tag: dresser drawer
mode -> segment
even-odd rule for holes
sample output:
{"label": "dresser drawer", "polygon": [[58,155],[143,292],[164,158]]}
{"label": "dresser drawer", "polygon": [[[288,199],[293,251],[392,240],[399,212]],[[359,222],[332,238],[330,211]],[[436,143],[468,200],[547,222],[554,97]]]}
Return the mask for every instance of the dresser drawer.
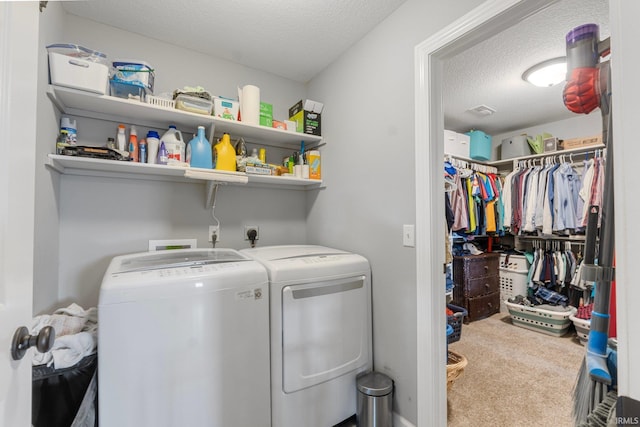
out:
{"label": "dresser drawer", "polygon": [[491,294],[500,291],[500,283],[499,276],[483,276],[478,278],[470,279],[463,283],[459,283],[456,279],[453,294],[454,304],[461,305],[469,298],[482,296],[487,294]]}
{"label": "dresser drawer", "polygon": [[469,298],[467,300],[468,320],[471,321],[477,320],[488,317],[500,311],[500,297],[499,292],[495,292],[495,293],[477,297]]}
{"label": "dresser drawer", "polygon": [[464,296],[468,298],[473,297],[481,296],[487,294],[499,292],[500,288],[499,283],[499,276],[485,276],[477,278],[468,279],[463,289]]}
{"label": "dresser drawer", "polygon": [[498,275],[499,269],[499,253],[488,253],[486,254],[465,256],[461,257],[454,257],[454,280],[462,282],[483,276],[487,276]]}

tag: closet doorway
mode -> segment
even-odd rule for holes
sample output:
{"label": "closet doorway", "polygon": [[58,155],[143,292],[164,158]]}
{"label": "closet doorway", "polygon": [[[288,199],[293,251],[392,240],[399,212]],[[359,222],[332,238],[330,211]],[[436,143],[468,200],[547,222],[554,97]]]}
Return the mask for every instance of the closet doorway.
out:
{"label": "closet doorway", "polygon": [[[444,156],[442,137],[446,122],[443,101],[448,96],[444,90],[445,68],[446,62],[490,38],[512,27],[519,26],[523,32],[532,31],[532,38],[540,28],[528,28],[524,23],[527,18],[549,7],[562,7],[563,1],[527,1],[506,0],[487,2],[447,28],[416,47],[416,219],[418,236],[416,250],[417,257],[418,341],[418,419],[419,425],[446,425],[446,394],[444,349],[445,327],[443,310],[444,288],[431,284],[444,283],[441,266],[444,262],[444,204],[442,195],[442,160]],[[442,352],[433,350],[440,345]],[[426,163],[430,168],[420,168]],[[495,404],[507,404],[506,400]]]}

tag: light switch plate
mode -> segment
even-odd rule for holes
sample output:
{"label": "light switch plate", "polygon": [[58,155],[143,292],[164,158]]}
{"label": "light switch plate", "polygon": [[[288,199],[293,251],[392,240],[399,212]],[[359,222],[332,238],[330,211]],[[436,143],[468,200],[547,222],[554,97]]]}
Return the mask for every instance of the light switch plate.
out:
{"label": "light switch plate", "polygon": [[411,224],[411,225],[404,224],[406,225],[403,225],[403,246],[408,247],[415,247],[415,225]]}

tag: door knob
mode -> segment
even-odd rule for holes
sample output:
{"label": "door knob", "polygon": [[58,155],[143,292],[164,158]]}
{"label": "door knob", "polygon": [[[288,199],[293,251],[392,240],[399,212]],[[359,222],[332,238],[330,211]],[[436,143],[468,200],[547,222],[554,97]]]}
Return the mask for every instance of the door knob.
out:
{"label": "door knob", "polygon": [[55,338],[55,330],[50,326],[43,327],[37,335],[30,335],[29,330],[23,326],[17,329],[12,339],[11,352],[13,360],[21,360],[24,356],[29,348],[33,346],[41,353],[48,352],[52,348]]}

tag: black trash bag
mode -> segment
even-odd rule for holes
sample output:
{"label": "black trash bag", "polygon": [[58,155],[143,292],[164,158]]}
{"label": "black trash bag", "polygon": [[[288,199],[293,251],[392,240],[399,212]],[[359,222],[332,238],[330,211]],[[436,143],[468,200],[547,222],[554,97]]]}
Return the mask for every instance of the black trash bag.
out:
{"label": "black trash bag", "polygon": [[[32,427],[70,427],[74,421],[89,385],[96,372],[97,364],[97,353],[84,358],[74,366],[57,370],[44,365],[32,367]],[[94,403],[97,409],[97,398]]]}

